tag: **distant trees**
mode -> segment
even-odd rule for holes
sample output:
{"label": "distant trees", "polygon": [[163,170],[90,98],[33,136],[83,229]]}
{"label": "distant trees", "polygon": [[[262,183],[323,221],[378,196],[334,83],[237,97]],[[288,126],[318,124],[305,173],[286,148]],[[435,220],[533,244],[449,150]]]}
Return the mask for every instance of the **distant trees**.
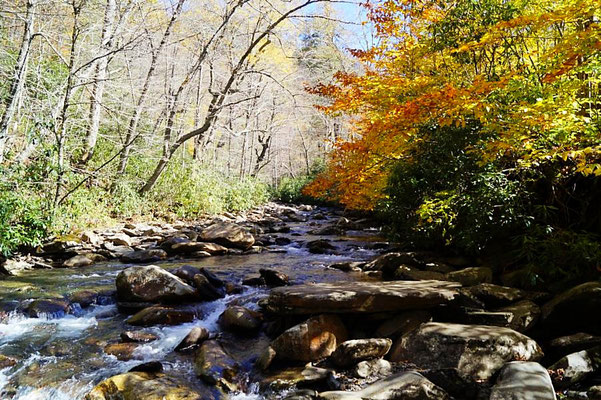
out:
{"label": "distant trees", "polygon": [[[319,6],[329,0],[280,1],[248,0],[213,1],[174,0],[169,3],[134,0],[18,0],[0,4],[0,55],[0,77],[6,78],[0,84],[0,164],[6,168],[44,164],[47,172],[45,187],[52,184],[55,205],[64,201],[76,190],[90,184],[114,191],[120,186],[134,187],[141,193],[150,192],[175,157],[182,163],[199,165],[241,176],[261,176],[276,181],[282,176],[305,171],[325,150],[320,139],[328,135],[323,118],[312,107],[315,98],[307,95],[304,86],[313,84],[317,69],[325,77],[349,61],[334,40],[311,44],[311,51],[299,38],[308,31],[317,36],[331,38],[338,26],[331,11]],[[323,26],[308,23],[314,13],[332,14]]]}

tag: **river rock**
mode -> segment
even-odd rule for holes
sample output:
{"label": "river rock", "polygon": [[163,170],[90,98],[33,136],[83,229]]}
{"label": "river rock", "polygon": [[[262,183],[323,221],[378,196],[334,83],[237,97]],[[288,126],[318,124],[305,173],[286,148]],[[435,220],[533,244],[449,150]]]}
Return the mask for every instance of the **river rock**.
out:
{"label": "river rock", "polygon": [[381,271],[385,279],[391,280],[395,271],[402,265],[420,267],[424,264],[418,257],[417,253],[411,252],[406,252],[402,253],[398,252],[383,254],[363,266],[363,271]]}
{"label": "river rock", "polygon": [[143,309],[126,320],[126,323],[136,326],[170,325],[179,325],[184,323],[193,321],[197,315],[193,311],[171,308],[160,306],[154,306]]}
{"label": "river rock", "polygon": [[216,243],[204,242],[181,242],[183,243],[174,244],[171,249],[173,253],[180,254],[190,254],[200,252],[205,252],[211,255],[222,255],[228,253],[228,248],[220,245]]}
{"label": "river rock", "polygon": [[470,267],[460,270],[451,272],[446,274],[446,278],[451,281],[460,282],[464,286],[473,286],[482,283],[488,283],[492,282],[492,270],[487,267]]}
{"label": "river rock", "polygon": [[495,384],[491,390],[490,400],[556,400],[555,390],[548,372],[544,367],[535,362],[515,361],[508,363],[501,369]]}
{"label": "river rock", "polygon": [[237,248],[242,250],[246,250],[252,247],[255,241],[254,236],[243,228],[233,223],[220,222],[212,225],[202,231],[199,238],[206,242],[213,242],[224,246]]}
{"label": "river rock", "polygon": [[223,329],[244,334],[253,334],[258,331],[262,323],[262,317],[261,313],[251,310],[241,306],[230,306],[219,316],[219,324]]}
{"label": "river rock", "polygon": [[61,318],[65,316],[70,310],[70,305],[68,301],[61,299],[39,299],[31,302],[27,307],[27,312],[30,317],[35,318],[44,317],[57,318]]}
{"label": "river rock", "polygon": [[215,274],[204,268],[200,268],[199,271],[200,269],[201,274],[205,276],[210,283],[212,285],[217,288],[222,288],[225,286],[225,282],[216,276]]}
{"label": "river rock", "polygon": [[332,245],[328,240],[322,239],[311,241],[306,244],[306,246],[310,253],[319,254],[326,254],[331,253],[336,250],[337,250],[336,246]]}
{"label": "river rock", "polygon": [[117,375],[107,379],[102,382],[95,387],[85,396],[85,400],[213,400],[226,399],[217,392],[213,392],[207,388],[193,388],[177,378],[160,373],[134,372],[128,372],[128,373]]}
{"label": "river rock", "polygon": [[209,331],[203,327],[194,327],[179,344],[175,347],[175,351],[182,352],[190,350],[202,344],[205,340],[209,339],[210,335]]}
{"label": "river rock", "polygon": [[112,236],[105,238],[105,243],[110,243],[116,246],[124,246],[131,247],[132,245],[132,241],[131,237],[126,234],[122,233],[117,233]]}
{"label": "river rock", "polygon": [[194,285],[194,276],[202,273],[199,268],[189,265],[183,265],[175,269],[168,271],[181,279],[185,282],[190,285]]}
{"label": "river rock", "polygon": [[371,339],[361,339],[349,340],[339,344],[335,351],[332,354],[330,359],[339,367],[349,367],[361,361],[381,358],[388,353],[392,344],[392,340],[385,338],[373,338]]}
{"label": "river rock", "polygon": [[545,349],[546,357],[558,359],[566,355],[591,348],[601,345],[601,337],[581,332],[578,333],[553,339],[547,345]]}
{"label": "river rock", "polygon": [[0,273],[4,273],[2,274],[17,276],[26,271],[34,269],[34,265],[33,264],[23,260],[10,259],[0,258]]}
{"label": "river rock", "polygon": [[69,298],[72,303],[78,303],[82,308],[86,308],[98,302],[98,293],[94,291],[90,290],[82,290],[72,293]]}
{"label": "river rock", "polygon": [[423,323],[431,321],[432,317],[431,313],[425,310],[414,310],[403,312],[387,319],[378,326],[375,332],[375,337],[384,337],[393,338],[407,333],[415,329]]}
{"label": "river rock", "polygon": [[120,256],[120,262],[131,263],[143,263],[154,262],[166,259],[167,257],[167,252],[162,249],[150,249],[146,250],[141,250],[128,252]]}
{"label": "river rock", "polygon": [[299,387],[313,387],[322,383],[329,378],[333,371],[329,369],[312,366],[310,363],[303,367],[297,367],[287,368],[268,375],[261,381],[260,385],[262,390],[282,390],[289,389],[294,386]]}
{"label": "river rock", "polygon": [[264,280],[268,287],[274,287],[285,286],[289,285],[289,277],[285,274],[279,271],[271,269],[259,269],[260,275]]}
{"label": "river rock", "polygon": [[306,362],[313,361],[330,356],[335,350],[338,344],[344,342],[347,338],[348,334],[346,329],[341,320],[336,315],[321,315],[312,318],[285,331],[272,342],[272,346],[276,353],[277,358],[285,360],[302,361]]}
{"label": "river rock", "polygon": [[131,368],[128,372],[138,372],[155,373],[159,373],[163,371],[163,366],[161,362],[157,361],[149,361],[151,362],[142,363],[135,366]]}
{"label": "river rock", "polygon": [[526,332],[536,324],[539,318],[541,312],[539,306],[530,300],[523,300],[514,304],[498,309],[501,312],[507,312],[511,314],[511,318],[508,327],[509,327],[519,332]]}
{"label": "river rock", "polygon": [[266,309],[277,314],[349,313],[366,313],[409,310],[414,309],[426,309],[451,302],[458,294],[457,289],[461,286],[455,282],[433,281],[396,281],[394,282],[346,282],[307,284],[276,288],[272,290],[265,304]]}
{"label": "river rock", "polygon": [[601,385],[597,385],[593,386],[588,389],[586,394],[588,398],[588,400],[601,400]]}
{"label": "river rock", "polygon": [[115,356],[118,360],[123,361],[127,361],[136,358],[133,353],[139,345],[136,343],[115,343],[109,344],[104,348],[104,353]]}
{"label": "river rock", "polygon": [[544,326],[558,330],[566,331],[568,328],[571,332],[582,330],[592,333],[601,333],[601,314],[599,311],[601,308],[601,282],[588,282],[570,289],[562,293],[543,305],[541,309],[541,322]]}
{"label": "river rock", "polygon": [[159,337],[153,333],[141,331],[125,331],[120,334],[121,342],[142,343],[148,343],[159,339]]}
{"label": "river rock", "polygon": [[187,237],[181,236],[173,236],[166,239],[161,242],[160,243],[159,247],[166,251],[169,254],[174,254],[176,253],[172,250],[174,245],[181,243],[186,243],[191,241]]}
{"label": "river rock", "polygon": [[488,307],[500,307],[509,305],[525,298],[527,293],[519,289],[487,283],[481,283],[474,286],[467,288],[466,292],[480,300]]}
{"label": "river rock", "polygon": [[62,267],[69,268],[77,268],[89,266],[95,263],[94,262],[94,261],[85,255],[77,255],[67,259],[64,263],[63,261]]}
{"label": "river rock", "polygon": [[346,272],[361,272],[362,270],[361,266],[365,265],[365,263],[361,262],[352,262],[348,261],[350,262],[342,262],[331,264],[327,267],[334,269],[337,269]]}
{"label": "river rock", "polygon": [[258,358],[255,363],[255,365],[258,369],[263,371],[267,369],[272,363],[275,359],[277,355],[275,350],[270,346],[268,346],[261,354]]}
{"label": "river rock", "polygon": [[399,351],[391,361],[406,361],[411,362],[421,368],[440,369],[457,369],[460,375],[475,380],[487,380],[508,361],[518,360],[535,361],[543,357],[543,353],[537,343],[528,337],[511,329],[504,327],[431,322],[422,325],[416,330],[401,338]]}
{"label": "river rock", "polygon": [[126,302],[143,302],[164,303],[173,302],[190,301],[198,298],[196,290],[176,276],[157,266],[152,265],[148,266],[136,266],[125,269],[119,273],[116,280],[117,296],[119,301]]}
{"label": "river rock", "polygon": [[548,368],[552,373],[553,382],[556,388],[561,389],[566,388],[573,384],[581,381],[588,377],[601,371],[601,346],[597,346],[590,349],[570,354],[564,357]]}
{"label": "river rock", "polygon": [[0,354],[0,370],[11,367],[17,364],[17,360],[11,357],[10,357]]}
{"label": "river rock", "polygon": [[393,375],[372,384],[359,391],[353,392],[333,391],[320,393],[318,398],[321,400],[425,400],[449,400],[448,394],[442,389],[417,372],[409,371]]}
{"label": "river rock", "polygon": [[390,362],[386,360],[382,359],[373,359],[359,362],[355,367],[353,371],[353,375],[358,378],[365,378],[377,376],[386,376],[391,374],[392,370],[392,366]]}
{"label": "river rock", "polygon": [[209,384],[218,386],[226,390],[233,390],[235,387],[233,383],[239,369],[239,365],[227,354],[219,342],[215,340],[206,340],[197,351],[194,362],[197,375],[204,381]]}
{"label": "river rock", "polygon": [[392,275],[391,280],[407,280],[411,281],[434,280],[445,280],[445,274],[439,272],[433,271],[425,271],[415,268],[404,265],[402,265],[396,269]]}
{"label": "river rock", "polygon": [[217,299],[225,297],[224,291],[220,290],[211,284],[207,277],[204,274],[194,275],[193,281],[196,288],[198,292],[199,297],[204,300],[209,301],[217,300]]}

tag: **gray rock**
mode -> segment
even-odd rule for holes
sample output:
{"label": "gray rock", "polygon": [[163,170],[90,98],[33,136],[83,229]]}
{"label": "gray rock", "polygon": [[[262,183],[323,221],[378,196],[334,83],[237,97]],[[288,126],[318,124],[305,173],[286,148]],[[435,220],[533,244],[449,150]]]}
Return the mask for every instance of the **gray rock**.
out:
{"label": "gray rock", "polygon": [[446,274],[446,278],[451,281],[460,282],[464,286],[472,286],[477,285],[481,283],[490,283],[492,280],[492,270],[487,267],[471,267],[460,270],[451,272]]}
{"label": "gray rock", "polygon": [[556,400],[556,397],[552,382],[548,372],[543,366],[535,362],[514,361],[508,363],[501,369],[496,382],[491,391],[490,400]]}
{"label": "gray rock", "polygon": [[519,332],[525,332],[532,328],[538,321],[541,312],[539,306],[530,300],[523,300],[514,304],[499,309],[496,311],[507,312],[511,314],[511,319],[508,326],[509,327]]}
{"label": "gray rock", "polygon": [[120,334],[121,342],[142,343],[148,343],[159,339],[159,337],[153,333],[140,331],[125,331]]}
{"label": "gray rock", "polygon": [[558,359],[566,355],[588,349],[596,346],[601,345],[601,337],[581,332],[578,333],[553,339],[547,345],[546,349],[548,349],[550,354],[545,355],[551,355]]}
{"label": "gray rock", "polygon": [[8,259],[4,259],[0,257],[0,273],[10,275],[17,276],[26,271],[34,269],[34,265],[28,262],[22,260]]}
{"label": "gray rock", "polygon": [[31,302],[27,307],[27,311],[29,316],[33,318],[45,317],[54,318],[61,318],[65,316],[70,310],[70,305],[68,301],[61,299],[38,299]]}
{"label": "gray rock", "polygon": [[411,400],[445,400],[449,399],[448,394],[442,389],[417,372],[409,371],[393,375],[378,381],[357,392],[348,392],[338,391],[324,392],[320,393],[318,398],[322,400]]}
{"label": "gray rock", "polygon": [[196,290],[176,276],[157,266],[152,265],[150,266],[136,266],[128,268],[120,272],[116,279],[117,297],[119,301],[128,302],[143,302],[166,303],[173,302],[190,301],[198,298]]}
{"label": "gray rock", "polygon": [[197,289],[200,298],[207,301],[212,301],[221,298],[225,297],[225,293],[221,290],[212,285],[208,278],[203,274],[199,274],[194,276],[193,281],[194,281],[194,285]]}
{"label": "gray rock", "polygon": [[398,281],[394,282],[349,282],[306,284],[277,288],[272,290],[264,306],[270,311],[279,314],[348,313],[399,311],[417,309],[426,309],[451,302],[458,294],[459,284],[453,282],[435,281]]}
{"label": "gray rock", "polygon": [[335,351],[331,356],[331,360],[339,367],[349,367],[361,361],[380,358],[387,354],[390,349],[392,344],[392,340],[385,338],[374,338],[370,339],[361,339],[349,340],[339,344]]}
{"label": "gray rock", "polygon": [[399,351],[391,361],[409,361],[421,368],[440,369],[457,369],[461,376],[474,380],[487,380],[507,362],[515,360],[538,361],[543,355],[542,351],[536,342],[526,336],[511,329],[503,327],[430,322],[422,325],[416,330],[401,338]]}
{"label": "gray rock", "polygon": [[414,310],[403,312],[391,318],[387,319],[376,329],[375,334],[376,337],[385,337],[394,338],[405,334],[415,329],[421,324],[432,320],[432,316],[430,312],[423,310]]}
{"label": "gray rock", "polygon": [[392,371],[392,366],[390,362],[386,360],[382,359],[376,359],[372,360],[368,360],[359,362],[355,367],[353,371],[353,375],[358,378],[365,378],[377,376],[385,376],[389,375]]}
{"label": "gray rock", "polygon": [[566,388],[575,383],[579,382],[601,370],[601,345],[596,347],[567,355],[548,368],[552,373],[553,382],[556,388],[561,389]]}
{"label": "gray rock", "polygon": [[519,289],[487,283],[481,283],[466,289],[467,292],[481,301],[488,307],[500,307],[509,305],[525,298],[527,293]]}
{"label": "gray rock", "polygon": [[393,272],[392,280],[407,280],[411,281],[434,280],[445,280],[445,274],[439,272],[433,271],[423,271],[416,268],[407,266],[406,265],[402,265]]}

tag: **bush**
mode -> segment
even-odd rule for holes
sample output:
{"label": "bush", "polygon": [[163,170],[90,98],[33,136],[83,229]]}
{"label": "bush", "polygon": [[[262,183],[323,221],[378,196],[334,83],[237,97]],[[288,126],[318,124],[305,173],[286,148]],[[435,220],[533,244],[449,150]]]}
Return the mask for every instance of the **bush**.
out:
{"label": "bush", "polygon": [[285,203],[305,203],[309,204],[318,203],[323,203],[323,200],[308,196],[303,193],[303,188],[314,180],[318,174],[322,172],[325,168],[325,164],[322,160],[318,160],[311,166],[309,173],[298,177],[286,177],[282,178],[277,186],[272,189],[272,198]]}

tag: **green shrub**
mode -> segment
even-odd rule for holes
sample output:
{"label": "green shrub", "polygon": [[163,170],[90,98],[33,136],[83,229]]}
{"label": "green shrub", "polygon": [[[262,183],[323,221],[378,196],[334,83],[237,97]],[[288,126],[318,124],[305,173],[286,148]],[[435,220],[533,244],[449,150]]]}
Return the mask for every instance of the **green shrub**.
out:
{"label": "green shrub", "polygon": [[303,188],[308,184],[314,180],[317,175],[325,169],[325,165],[323,160],[317,160],[311,167],[309,173],[298,177],[284,177],[280,180],[279,184],[272,189],[272,198],[285,203],[305,203],[309,204],[318,203],[322,203],[321,199],[316,199],[302,193]]}

